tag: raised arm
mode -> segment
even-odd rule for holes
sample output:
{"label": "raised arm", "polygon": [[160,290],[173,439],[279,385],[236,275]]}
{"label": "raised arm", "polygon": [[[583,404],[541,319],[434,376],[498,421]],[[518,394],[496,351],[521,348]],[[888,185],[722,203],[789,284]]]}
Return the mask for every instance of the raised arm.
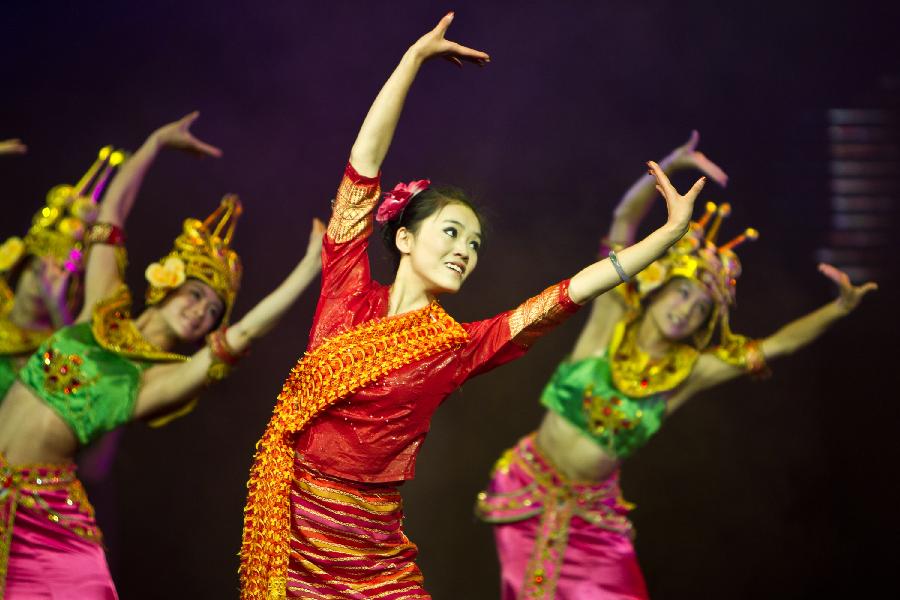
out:
{"label": "raised arm", "polygon": [[[683,197],[677,192],[660,166],[651,160],[648,165],[657,182],[656,188],[665,198],[668,214],[666,223],[643,239],[635,244],[618,252],[617,260],[625,276],[629,278],[635,275],[663,254],[667,249],[681,238],[688,229],[693,210],[693,205],[707,178],[702,176]],[[583,269],[570,280],[569,293],[572,300],[579,304],[584,304],[616,286],[622,282],[622,278],[610,258],[605,258]]]}
{"label": "raised arm", "polygon": [[[879,288],[876,283],[871,282],[858,286],[853,285],[846,274],[832,266],[824,263],[819,265],[819,270],[839,286],[839,297],[831,302],[783,326],[770,336],[754,343],[767,362],[786,355],[791,354],[815,341],[835,322],[851,313],[859,304],[866,294]],[[746,369],[728,363],[717,357],[715,353],[705,353],[700,358],[694,371],[670,403],[673,409],[686,401],[697,392],[710,388],[735,378],[745,373]]]}
{"label": "raised arm", "polygon": [[[614,210],[612,222],[605,240],[612,248],[633,245],[638,227],[649,211],[656,196],[656,178],[648,173],[641,176],[625,193]],[[620,298],[613,294],[604,294],[597,297],[592,304],[591,311],[572,352],[572,359],[576,360],[596,354],[606,348],[616,323],[622,316],[626,308]],[[723,170],[696,149],[699,142],[699,134],[695,129],[685,144],[673,150],[658,163],[663,172],[669,175],[677,171],[688,169],[697,169],[723,187],[727,184],[728,178]]]}
{"label": "raised arm", "polygon": [[[305,256],[284,281],[245,315],[242,319],[227,329],[225,336],[229,354],[238,355],[245,351],[253,340],[265,335],[274,326],[309,285],[321,269],[321,247],[325,226],[320,220],[314,219],[307,250]],[[136,403],[135,418],[147,418],[165,412],[193,398],[196,394],[209,380],[208,372],[214,361],[212,350],[206,346],[193,355],[190,360],[184,363],[155,367],[147,373]]]}
{"label": "raised arm", "polygon": [[[123,229],[147,172],[162,148],[175,148],[196,154],[217,157],[221,156],[220,150],[196,138],[190,131],[190,127],[199,116],[199,112],[194,112],[177,121],[166,125],[153,132],[139,149],[122,165],[105,195],[100,207],[98,222],[117,228]],[[94,244],[89,253],[85,275],[85,303],[78,321],[89,320],[94,304],[108,295],[122,280],[119,270],[114,247],[107,244]]]}
{"label": "raised arm", "polygon": [[27,153],[27,147],[20,139],[14,138],[15,139],[0,140],[0,155],[11,154],[23,154]]}
{"label": "raised arm", "polygon": [[760,348],[768,360],[793,353],[817,339],[837,320],[850,314],[859,304],[866,294],[879,288],[875,282],[869,282],[856,287],[851,283],[847,274],[830,265],[822,263],[818,268],[827,277],[836,283],[839,289],[839,296],[835,300],[808,314],[787,324],[761,342]]}
{"label": "raised arm", "polygon": [[[631,186],[620,200],[613,213],[613,218],[607,238],[611,245],[629,245],[633,243],[637,229],[649,210],[656,195],[655,187],[656,181],[652,174],[644,174]],[[696,169],[723,187],[727,185],[728,177],[723,170],[696,149],[699,142],[699,134],[695,129],[686,143],[673,150],[657,164],[668,175],[680,170]]]}
{"label": "raised arm", "polygon": [[446,39],[445,34],[455,16],[452,12],[444,16],[434,29],[424,35],[409,48],[375,99],[363,123],[351,151],[350,162],[356,171],[363,176],[374,177],[378,174],[391,143],[409,90],[422,64],[429,59],[441,56],[460,66],[463,60],[482,65],[491,60],[486,53],[471,49]]}

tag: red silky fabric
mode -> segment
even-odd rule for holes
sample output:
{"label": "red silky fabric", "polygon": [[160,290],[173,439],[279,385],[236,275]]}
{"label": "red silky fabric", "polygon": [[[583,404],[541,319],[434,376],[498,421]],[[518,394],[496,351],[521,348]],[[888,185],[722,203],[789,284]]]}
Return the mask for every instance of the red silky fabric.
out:
{"label": "red silky fabric", "polygon": [[[414,477],[416,455],[428,431],[433,413],[445,398],[468,379],[521,356],[533,338],[547,332],[579,307],[569,299],[566,281],[541,295],[552,299],[544,310],[519,311],[517,331],[510,330],[513,310],[479,322],[463,324],[470,339],[460,348],[442,352],[397,369],[322,412],[297,437],[294,447],[304,461],[326,474],[350,480],[370,483],[399,482]],[[322,290],[309,341],[310,350],[323,340],[369,320],[387,316],[389,288],[371,279],[367,252],[378,179],[360,176],[348,165],[328,232],[323,240]],[[332,236],[359,226],[340,222],[342,218],[349,223],[367,208],[369,224],[349,240],[338,242]],[[358,199],[358,206],[347,206],[341,195]],[[554,310],[554,320],[544,318]]]}

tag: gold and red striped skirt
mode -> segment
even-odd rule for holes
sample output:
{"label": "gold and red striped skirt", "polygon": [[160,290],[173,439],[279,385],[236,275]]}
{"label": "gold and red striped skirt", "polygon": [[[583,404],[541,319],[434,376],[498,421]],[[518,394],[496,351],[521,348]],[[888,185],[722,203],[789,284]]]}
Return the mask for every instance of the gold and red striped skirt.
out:
{"label": "gold and red striped skirt", "polygon": [[402,532],[402,501],[397,487],[348,481],[322,474],[304,463],[298,458],[295,462],[295,475],[291,491],[292,534],[286,593],[288,598],[335,599],[421,600],[430,598],[423,586],[423,576],[416,564],[417,548]]}

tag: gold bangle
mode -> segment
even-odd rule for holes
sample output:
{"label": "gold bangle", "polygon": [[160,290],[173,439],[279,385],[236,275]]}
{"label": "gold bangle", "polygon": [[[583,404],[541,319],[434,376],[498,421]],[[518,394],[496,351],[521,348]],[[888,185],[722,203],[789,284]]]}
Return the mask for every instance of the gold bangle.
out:
{"label": "gold bangle", "polygon": [[207,337],[207,343],[209,347],[212,361],[208,369],[207,375],[210,380],[219,381],[227,377],[230,373],[232,368],[247,352],[237,352],[227,343],[227,328],[223,328],[210,333]]}

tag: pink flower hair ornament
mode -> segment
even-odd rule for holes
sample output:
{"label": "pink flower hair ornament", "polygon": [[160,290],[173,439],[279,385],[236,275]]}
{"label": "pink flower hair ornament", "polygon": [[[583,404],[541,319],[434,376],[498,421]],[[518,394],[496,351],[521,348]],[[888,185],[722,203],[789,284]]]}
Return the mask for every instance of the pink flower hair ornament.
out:
{"label": "pink flower hair ornament", "polygon": [[376,213],[375,220],[382,225],[398,217],[413,197],[429,188],[431,181],[426,179],[409,182],[408,184],[398,183],[391,191],[384,194],[384,198]]}

